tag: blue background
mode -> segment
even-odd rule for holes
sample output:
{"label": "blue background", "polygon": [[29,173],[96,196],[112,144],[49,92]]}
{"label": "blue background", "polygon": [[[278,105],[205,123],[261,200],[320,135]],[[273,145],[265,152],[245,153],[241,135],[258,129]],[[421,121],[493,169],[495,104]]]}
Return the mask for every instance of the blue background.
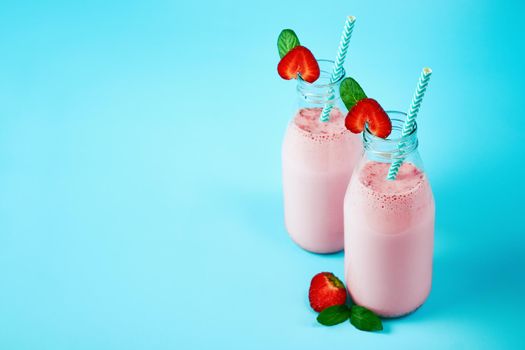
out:
{"label": "blue background", "polygon": [[[525,242],[523,166],[523,65],[525,53],[523,22],[525,7],[523,1],[308,1],[220,2],[164,1],[1,1],[0,8],[0,349],[318,349],[322,348],[493,349],[524,348]],[[285,127],[295,108],[295,83],[281,80],[276,73],[276,38],[281,29],[291,27],[318,58],[334,58],[345,16],[352,14],[358,17],[345,69],[385,108],[407,110],[421,67],[428,65],[435,70],[419,117],[421,153],[433,186],[437,207],[434,285],[428,302],[412,316],[386,322],[382,334],[361,333],[346,323],[330,328],[317,325],[306,296],[310,278],[319,271],[331,271],[343,277],[342,253],[326,256],[306,253],[293,244],[284,230],[280,178],[280,149]]]}

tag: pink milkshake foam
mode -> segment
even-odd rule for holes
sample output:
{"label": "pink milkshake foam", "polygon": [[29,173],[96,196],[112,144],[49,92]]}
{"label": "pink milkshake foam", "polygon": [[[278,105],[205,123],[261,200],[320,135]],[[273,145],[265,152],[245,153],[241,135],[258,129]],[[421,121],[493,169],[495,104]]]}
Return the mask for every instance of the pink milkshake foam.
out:
{"label": "pink milkshake foam", "polygon": [[305,136],[313,139],[314,140],[322,141],[331,138],[337,137],[347,133],[346,129],[344,126],[344,117],[340,110],[336,108],[332,109],[329,122],[321,122],[318,117],[323,109],[319,108],[303,108],[305,109],[300,109],[294,118],[294,124],[301,130],[305,132]]}

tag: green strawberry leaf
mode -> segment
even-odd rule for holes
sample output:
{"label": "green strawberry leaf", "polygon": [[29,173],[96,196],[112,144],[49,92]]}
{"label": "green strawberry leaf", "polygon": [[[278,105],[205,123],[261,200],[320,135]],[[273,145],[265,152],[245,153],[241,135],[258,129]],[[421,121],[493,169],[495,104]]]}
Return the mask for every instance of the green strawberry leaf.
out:
{"label": "green strawberry leaf", "polygon": [[353,305],[350,312],[350,323],[360,330],[365,331],[378,331],[383,330],[382,322],[380,318],[376,314],[364,307],[356,305]]}
{"label": "green strawberry leaf", "polygon": [[365,93],[361,87],[356,80],[350,77],[347,77],[341,82],[340,87],[340,95],[347,109],[349,110],[360,100],[367,97]]}
{"label": "green strawberry leaf", "polygon": [[291,50],[297,46],[301,45],[297,36],[293,30],[289,29],[284,29],[279,35],[277,44],[279,53],[281,59]]}
{"label": "green strawberry leaf", "polygon": [[335,305],[325,309],[318,315],[317,320],[320,324],[327,326],[332,326],[346,321],[350,316],[350,309],[345,305]]}

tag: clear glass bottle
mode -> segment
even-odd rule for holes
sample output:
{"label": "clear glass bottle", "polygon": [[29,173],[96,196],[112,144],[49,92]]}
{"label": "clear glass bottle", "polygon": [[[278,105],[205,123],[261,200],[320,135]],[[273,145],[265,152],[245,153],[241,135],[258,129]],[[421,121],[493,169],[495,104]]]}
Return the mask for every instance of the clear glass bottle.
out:
{"label": "clear glass bottle", "polygon": [[[401,137],[405,114],[401,112],[387,112],[392,120],[393,130],[388,139],[382,139],[372,135],[367,127],[363,134],[364,154],[355,170],[347,189],[344,206],[345,224],[345,279],[351,296],[357,304],[364,306],[385,317],[396,317],[412,312],[426,300],[431,288],[435,209],[432,191],[418,152],[417,125],[409,136]],[[395,180],[386,180],[391,163],[398,159],[403,159],[403,163]]]}
{"label": "clear glass bottle", "polygon": [[[285,219],[285,225],[292,239],[301,247],[314,253],[330,253],[342,250],[344,245],[343,210],[344,195],[354,167],[362,152],[362,146],[358,136],[347,131],[344,125],[344,119],[347,112],[340,98],[339,87],[344,77],[344,72],[338,81],[330,84],[330,76],[334,61],[318,60],[321,74],[318,80],[312,84],[298,78],[297,88],[299,107],[289,124],[284,138],[282,150],[282,167]],[[331,105],[330,120],[322,123],[319,118],[325,104]]]}

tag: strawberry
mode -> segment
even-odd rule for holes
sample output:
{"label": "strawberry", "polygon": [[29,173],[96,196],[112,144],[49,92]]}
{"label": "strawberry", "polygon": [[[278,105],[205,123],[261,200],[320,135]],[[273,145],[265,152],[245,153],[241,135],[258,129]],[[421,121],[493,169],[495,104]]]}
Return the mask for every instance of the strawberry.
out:
{"label": "strawberry", "polygon": [[299,45],[290,50],[280,61],[277,68],[279,74],[284,80],[296,79],[298,74],[300,74],[301,78],[307,82],[312,83],[318,79],[320,75],[320,69],[318,63],[310,50],[303,46]]}
{"label": "strawberry", "polygon": [[328,307],[336,305],[345,305],[347,294],[344,284],[332,273],[328,272],[321,272],[313,277],[309,290],[309,299],[311,307],[316,311],[320,312]]}
{"label": "strawberry", "polygon": [[354,133],[358,133],[362,132],[365,126],[365,123],[368,123],[368,129],[376,136],[382,138],[387,138],[390,134],[392,130],[392,126],[391,121],[387,114],[376,100],[369,98],[363,98],[356,103],[347,114],[345,121],[345,125],[347,129]]}

